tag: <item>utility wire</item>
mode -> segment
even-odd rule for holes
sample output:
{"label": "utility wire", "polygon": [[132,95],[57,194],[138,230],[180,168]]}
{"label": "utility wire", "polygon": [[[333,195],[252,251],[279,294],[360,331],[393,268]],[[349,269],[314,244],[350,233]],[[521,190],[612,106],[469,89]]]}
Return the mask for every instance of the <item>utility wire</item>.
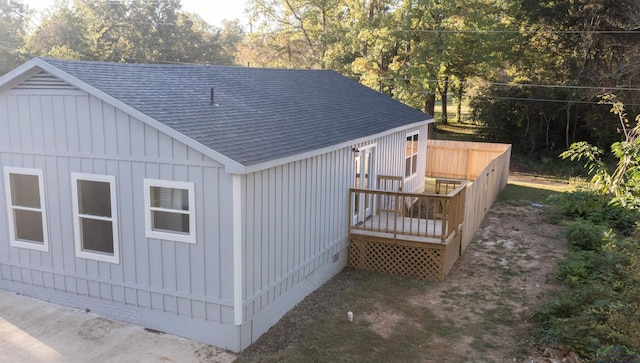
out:
{"label": "utility wire", "polygon": [[[493,30],[471,29],[467,30],[459,29],[396,29],[395,31],[403,32],[432,33],[460,33],[483,34],[511,34],[530,33],[526,29],[520,30],[516,29],[500,30]],[[579,34],[583,35],[602,34],[640,34],[640,30],[547,30],[542,29],[538,30],[530,30],[535,33],[548,34]]]}
{"label": "utility wire", "polygon": [[[581,104],[602,105],[606,106],[607,104],[600,102],[591,101],[571,100],[552,99],[530,98],[506,97],[499,96],[481,95],[474,96],[469,96],[469,97],[489,99],[512,100],[519,101],[542,102],[564,103]],[[640,106],[640,104],[625,104],[625,106]]]}
{"label": "utility wire", "polygon": [[[513,83],[493,82],[481,81],[482,84],[499,86],[516,87],[526,87],[571,89],[598,90],[632,91],[640,91],[640,88],[634,87],[620,87],[614,86],[610,87],[598,86],[581,86],[542,84],[522,83]],[[424,78],[408,77],[396,77],[374,76],[365,76],[361,79],[374,80],[383,80],[406,81],[420,81],[430,83],[436,83],[440,82],[447,83],[453,83],[454,81],[449,80],[449,81]],[[463,81],[462,84],[469,84],[473,85],[474,81]],[[354,78],[358,78],[356,75]]]}

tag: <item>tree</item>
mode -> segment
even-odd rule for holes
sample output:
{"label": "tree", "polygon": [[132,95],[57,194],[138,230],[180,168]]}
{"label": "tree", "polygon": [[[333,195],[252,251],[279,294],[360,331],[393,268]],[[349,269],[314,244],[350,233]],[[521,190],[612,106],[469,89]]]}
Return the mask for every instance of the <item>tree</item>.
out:
{"label": "tree", "polygon": [[626,114],[624,104],[612,95],[604,95],[603,103],[612,104],[611,112],[617,116],[621,132],[624,136],[624,140],[613,143],[611,149],[613,156],[618,160],[616,169],[610,173],[606,163],[602,160],[603,150],[586,142],[580,142],[572,144],[570,149],[560,154],[563,159],[578,160],[586,159],[585,168],[593,175],[592,182],[597,191],[603,194],[612,196],[614,202],[631,209],[640,210],[640,114],[635,119],[635,125],[631,125]]}
{"label": "tree", "polygon": [[54,7],[45,15],[40,24],[34,32],[28,36],[24,48],[29,57],[36,56],[41,56],[68,59],[90,59],[89,54],[89,46],[85,37],[85,32],[82,25],[82,19],[70,8],[70,4],[66,1],[56,1]]}
{"label": "tree", "polygon": [[389,66],[391,77],[396,81],[394,87],[399,98],[417,108],[422,108],[426,113],[433,114],[437,94],[442,102],[442,121],[447,123],[447,97],[456,84],[458,97],[462,98],[464,91],[464,85],[468,78],[478,75],[499,63],[504,40],[491,31],[505,27],[508,18],[503,7],[497,4],[480,1],[440,0],[405,0],[394,10],[395,44],[392,61]]}
{"label": "tree", "polygon": [[474,0],[465,1],[459,0],[250,0],[249,7],[253,9],[252,19],[257,31],[251,31],[239,49],[238,56],[242,64],[265,66],[309,68],[332,68],[372,88],[396,98],[412,106],[433,115],[437,95],[441,98],[445,108],[448,95],[454,88],[459,99],[465,91],[466,80],[496,67],[500,57],[506,53],[504,36],[489,32],[484,35],[483,30],[498,30],[508,26],[508,9],[504,4]]}
{"label": "tree", "polygon": [[236,61],[236,56],[239,44],[241,43],[245,36],[244,29],[238,20],[223,20],[222,25],[222,29],[220,30],[218,39],[221,49],[220,53],[221,62],[225,64],[234,64]]}
{"label": "tree", "polygon": [[250,34],[242,48],[240,57],[247,63],[254,64],[263,64],[269,60],[260,57],[261,54],[269,54],[275,57],[272,63],[289,68],[326,68],[327,62],[326,56],[331,45],[340,35],[340,13],[344,10],[342,1],[338,0],[248,0],[247,8],[252,10],[250,15],[252,23],[257,27],[257,34]]}
{"label": "tree", "polygon": [[232,64],[234,59],[230,49],[234,48],[232,42],[238,39],[231,36],[226,39],[226,51],[220,41],[221,30],[211,26],[197,15],[181,11],[180,0],[158,0],[154,1],[132,0],[111,1],[103,0],[88,2],[80,0],[71,2],[59,0],[28,40],[25,49],[29,54],[66,58],[122,62],[170,62]]}
{"label": "tree", "polygon": [[28,10],[26,6],[19,1],[7,0],[0,0],[0,75],[4,74],[17,66],[23,62],[23,57],[19,51],[23,43],[26,31],[27,24]]}
{"label": "tree", "polygon": [[[598,94],[604,91],[617,93],[620,101],[627,103],[631,108],[640,103],[640,94],[637,90],[640,79],[640,63],[634,55],[640,52],[640,37],[636,34],[640,29],[640,2],[632,0],[613,1],[609,0],[582,0],[570,1],[524,0],[512,12],[520,25],[520,41],[513,48],[513,54],[503,71],[488,81],[498,85],[484,88],[474,103],[478,108],[475,114],[488,116],[481,120],[498,126],[518,123],[506,119],[524,117],[530,122],[520,122],[519,128],[505,129],[504,133],[509,133],[514,137],[495,141],[518,143],[523,135],[535,136],[526,149],[532,152],[544,152],[549,149],[549,145],[562,145],[567,148],[575,141],[584,140],[602,147],[609,147],[617,138],[615,125],[601,122],[607,113],[604,108],[597,106]],[[492,104],[502,109],[507,103],[528,113],[526,115],[491,111]]]}

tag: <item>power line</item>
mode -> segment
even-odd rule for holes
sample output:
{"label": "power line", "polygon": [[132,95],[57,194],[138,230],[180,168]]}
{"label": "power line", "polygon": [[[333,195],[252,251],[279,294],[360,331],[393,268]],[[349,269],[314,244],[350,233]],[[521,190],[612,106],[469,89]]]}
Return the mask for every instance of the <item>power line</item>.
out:
{"label": "power line", "polygon": [[[519,101],[542,102],[564,103],[571,104],[580,104],[603,105],[608,105],[601,102],[590,101],[572,100],[553,99],[531,98],[507,97],[499,96],[479,95],[475,95],[474,98],[494,99]],[[627,106],[640,106],[640,104],[624,104]]]}
{"label": "power line", "polygon": [[577,34],[582,35],[605,34],[640,34],[640,30],[541,30],[531,30],[527,31],[526,29],[521,30],[515,29],[498,30],[470,29],[465,30],[463,29],[397,29],[394,31],[405,32],[432,33],[459,33],[482,34],[516,34],[527,33],[556,34]]}
{"label": "power line", "polygon": [[555,85],[533,84],[514,84],[494,82],[487,82],[491,85],[505,86],[528,87],[554,88],[567,89],[575,89],[598,90],[605,90],[628,91],[640,91],[640,88],[630,87],[615,87],[617,86],[610,87],[606,87],[602,86],[598,87],[594,86],[582,86],[560,85]]}
{"label": "power line", "polygon": [[[632,91],[640,91],[640,88],[634,87],[621,87],[613,86],[609,87],[601,86],[589,86],[567,85],[536,84],[532,83],[515,83],[493,82],[481,81],[482,84],[499,86],[518,87],[529,87],[548,88],[571,89],[598,90]],[[405,81],[420,81],[430,83],[436,83],[440,82],[451,83],[454,81],[448,81],[424,78],[410,77],[365,76],[360,79],[384,80]],[[474,84],[474,81],[463,81],[462,84]]]}

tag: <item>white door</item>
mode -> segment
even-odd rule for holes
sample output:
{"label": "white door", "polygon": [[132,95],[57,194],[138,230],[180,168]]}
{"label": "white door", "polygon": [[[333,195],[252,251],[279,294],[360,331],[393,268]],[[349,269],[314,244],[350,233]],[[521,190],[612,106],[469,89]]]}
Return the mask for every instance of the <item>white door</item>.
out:
{"label": "white door", "polygon": [[[375,178],[374,162],[375,148],[374,146],[366,148],[360,149],[359,153],[355,156],[355,176],[354,187],[364,189],[372,189]],[[353,216],[352,224],[356,224],[362,222],[372,214],[374,200],[372,194],[359,193],[355,193]]]}

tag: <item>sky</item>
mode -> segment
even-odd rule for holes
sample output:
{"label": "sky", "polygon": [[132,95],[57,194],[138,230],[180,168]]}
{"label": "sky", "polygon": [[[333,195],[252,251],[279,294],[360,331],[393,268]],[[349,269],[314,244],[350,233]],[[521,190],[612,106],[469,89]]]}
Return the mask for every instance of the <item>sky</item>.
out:
{"label": "sky", "polygon": [[[243,25],[248,23],[243,12],[246,0],[181,0],[183,10],[190,12],[196,13],[211,25],[216,26],[221,26],[221,20],[226,19],[232,20],[239,19]],[[41,10],[47,9],[53,5],[54,0],[22,0],[23,3],[27,4],[30,9]]]}

